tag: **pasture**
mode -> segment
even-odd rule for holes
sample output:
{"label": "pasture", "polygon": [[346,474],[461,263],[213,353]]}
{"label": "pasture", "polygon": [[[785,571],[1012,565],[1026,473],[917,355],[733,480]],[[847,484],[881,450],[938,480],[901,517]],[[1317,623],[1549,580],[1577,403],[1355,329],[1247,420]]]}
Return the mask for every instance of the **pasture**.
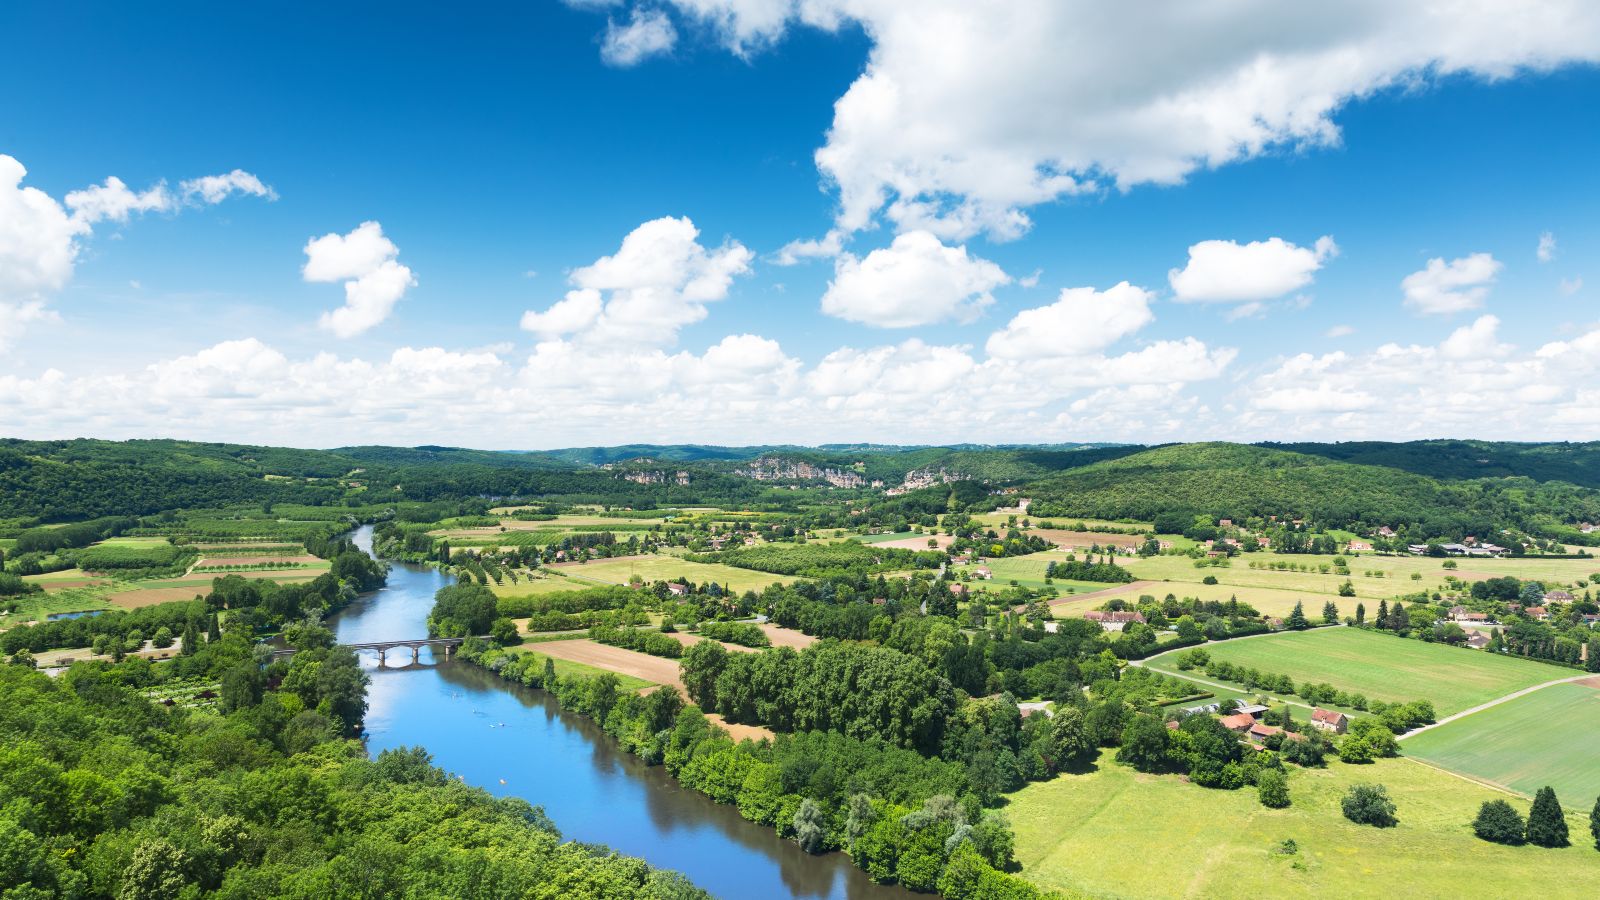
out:
{"label": "pasture", "polygon": [[1331,601],[1338,606],[1341,616],[1353,614],[1357,599],[1339,597],[1332,594],[1311,594],[1295,591],[1260,588],[1244,588],[1234,585],[1147,581],[1140,581],[1127,585],[1100,585],[1092,598],[1068,598],[1052,604],[1056,617],[1080,615],[1115,599],[1136,603],[1140,596],[1148,595],[1160,600],[1170,593],[1179,598],[1194,598],[1205,601],[1225,602],[1234,597],[1265,615],[1283,617],[1290,613],[1297,601],[1303,603],[1305,614],[1314,621],[1319,621],[1324,603]]}
{"label": "pasture", "polygon": [[1542,786],[1551,785],[1565,804],[1587,809],[1593,798],[1600,795],[1600,771],[1595,748],[1600,745],[1600,689],[1585,683],[1558,684],[1409,737],[1401,746],[1403,753],[1531,796]]}
{"label": "pasture", "polygon": [[760,590],[773,583],[792,583],[796,578],[729,566],[718,563],[698,563],[671,556],[652,554],[576,563],[557,564],[552,568],[568,578],[606,584],[627,584],[634,574],[648,582],[672,580],[682,577],[697,584],[715,582],[733,591]]}
{"label": "pasture", "polygon": [[[1474,837],[1470,826],[1481,802],[1505,795],[1406,759],[1385,759],[1362,767],[1333,762],[1325,769],[1290,768],[1291,807],[1277,811],[1261,806],[1253,789],[1230,791],[1199,788],[1170,775],[1145,775],[1114,763],[1108,750],[1093,771],[1031,784],[1011,796],[1006,811],[1014,826],[1021,876],[1042,887],[1117,898],[1221,897],[1556,897],[1585,893],[1577,885],[1593,882],[1600,860],[1587,837],[1587,805],[1578,811],[1578,797],[1567,801],[1574,846],[1558,850],[1490,844]],[[1397,805],[1398,826],[1382,829],[1353,824],[1342,817],[1338,803],[1350,785],[1359,782],[1383,783]],[[1274,852],[1289,838],[1299,847],[1293,855]],[[1157,848],[1157,857],[1130,857]]]}
{"label": "pasture", "polygon": [[[1204,647],[1213,659],[1289,676],[1297,683],[1326,682],[1341,690],[1388,702],[1430,699],[1441,718],[1526,687],[1563,677],[1571,671],[1529,660],[1401,638],[1362,629],[1340,627],[1281,633],[1263,637],[1208,643]],[[1161,654],[1145,663],[1157,671],[1176,672],[1174,654]]]}

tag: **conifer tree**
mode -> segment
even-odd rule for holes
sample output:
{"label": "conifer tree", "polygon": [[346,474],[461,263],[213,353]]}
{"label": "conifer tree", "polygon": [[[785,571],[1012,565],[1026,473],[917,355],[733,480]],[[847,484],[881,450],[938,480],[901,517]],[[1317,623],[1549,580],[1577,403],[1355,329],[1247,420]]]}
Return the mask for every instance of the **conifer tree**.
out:
{"label": "conifer tree", "polygon": [[1388,621],[1389,615],[1386,600],[1380,600],[1377,616],[1375,623],[1376,627],[1380,629],[1387,629],[1389,626]]}
{"label": "conifer tree", "polygon": [[1563,811],[1552,787],[1546,786],[1538,791],[1528,818],[1527,833],[1527,842],[1544,847],[1563,847],[1568,845],[1568,830]]}
{"label": "conifer tree", "polygon": [[1302,630],[1308,627],[1308,622],[1305,616],[1302,602],[1297,602],[1291,613],[1285,622],[1285,626],[1290,629],[1298,630]]}
{"label": "conifer tree", "polygon": [[1600,797],[1598,797],[1590,816],[1590,830],[1594,840],[1596,849],[1600,851]]}
{"label": "conifer tree", "polygon": [[207,643],[211,643],[220,640],[221,636],[218,618],[216,614],[214,613],[209,616],[207,632]]}
{"label": "conifer tree", "polygon": [[1355,617],[1355,622],[1357,626],[1364,624],[1366,611],[1363,603],[1358,603],[1356,608]]}
{"label": "conifer tree", "polygon": [[1339,613],[1337,605],[1331,601],[1327,601],[1324,606],[1322,615],[1325,623],[1330,624],[1337,624],[1339,617]]}
{"label": "conifer tree", "polygon": [[187,624],[182,636],[181,654],[185,656],[192,655],[198,651],[200,642],[200,633],[194,622],[190,620]]}

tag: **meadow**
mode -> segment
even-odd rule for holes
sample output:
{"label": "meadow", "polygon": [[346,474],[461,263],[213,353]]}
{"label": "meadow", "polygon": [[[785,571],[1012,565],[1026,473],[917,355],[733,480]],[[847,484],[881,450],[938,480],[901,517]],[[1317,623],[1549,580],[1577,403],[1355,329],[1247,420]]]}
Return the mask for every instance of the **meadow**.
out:
{"label": "meadow", "polygon": [[[1332,761],[1325,770],[1290,767],[1291,807],[1277,811],[1261,806],[1254,790],[1213,790],[1188,784],[1171,775],[1145,775],[1114,763],[1108,750],[1093,771],[1032,784],[1012,795],[1005,811],[1013,824],[1022,876],[1042,887],[1119,898],[1221,897],[1501,897],[1574,896],[1577,884],[1592,883],[1600,869],[1600,856],[1586,839],[1588,806],[1569,799],[1568,812],[1574,846],[1560,850],[1492,845],[1474,837],[1470,825],[1482,801],[1507,795],[1405,759],[1386,759],[1361,767]],[[1384,784],[1397,806],[1398,826],[1382,830],[1344,820],[1338,803],[1348,788],[1359,781]],[[1298,846],[1294,854],[1278,852],[1285,839]]]}
{"label": "meadow", "polygon": [[1324,603],[1332,601],[1339,609],[1341,616],[1353,615],[1357,600],[1330,595],[1319,595],[1296,591],[1264,588],[1245,588],[1235,585],[1168,582],[1136,582],[1131,585],[1096,585],[1099,590],[1094,597],[1080,601],[1068,599],[1052,604],[1055,617],[1079,616],[1114,599],[1120,599],[1131,603],[1146,595],[1162,600],[1169,593],[1179,598],[1195,598],[1205,601],[1225,602],[1233,598],[1248,604],[1264,615],[1286,617],[1297,603],[1302,603],[1306,615],[1314,621],[1320,620]]}
{"label": "meadow", "polygon": [[1543,786],[1551,785],[1564,802],[1587,807],[1600,792],[1600,765],[1596,758],[1596,747],[1600,745],[1600,688],[1583,684],[1555,685],[1407,738],[1401,752],[1530,796]]}
{"label": "meadow", "polygon": [[[1205,648],[1211,658],[1291,677],[1297,683],[1326,682],[1341,690],[1388,702],[1428,699],[1440,718],[1526,687],[1568,676],[1571,670],[1529,660],[1401,638],[1362,629],[1338,627],[1210,643]],[[1145,664],[1158,671],[1176,672],[1175,654],[1169,653],[1150,658]]]}

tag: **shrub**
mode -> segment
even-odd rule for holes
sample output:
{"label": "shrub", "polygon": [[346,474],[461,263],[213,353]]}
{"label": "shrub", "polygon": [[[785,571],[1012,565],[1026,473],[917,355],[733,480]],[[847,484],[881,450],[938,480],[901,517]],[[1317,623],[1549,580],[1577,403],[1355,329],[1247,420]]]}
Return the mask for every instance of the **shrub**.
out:
{"label": "shrub", "polygon": [[1266,769],[1259,773],[1256,781],[1260,803],[1268,808],[1279,809],[1288,807],[1291,803],[1288,786],[1288,778],[1284,772],[1273,769]]}
{"label": "shrub", "polygon": [[1382,784],[1370,784],[1362,783],[1353,785],[1342,800],[1341,806],[1344,816],[1352,822],[1380,827],[1390,827],[1397,824],[1396,808]]}
{"label": "shrub", "polygon": [[1481,839],[1499,844],[1518,845],[1524,843],[1525,823],[1520,814],[1505,800],[1496,799],[1484,802],[1481,807],[1473,826],[1475,834]]}

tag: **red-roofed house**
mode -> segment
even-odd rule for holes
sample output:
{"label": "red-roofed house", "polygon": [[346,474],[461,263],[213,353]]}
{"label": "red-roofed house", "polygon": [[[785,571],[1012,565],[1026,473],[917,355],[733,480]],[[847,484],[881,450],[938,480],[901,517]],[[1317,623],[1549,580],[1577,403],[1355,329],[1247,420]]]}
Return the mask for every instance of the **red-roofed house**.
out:
{"label": "red-roofed house", "polygon": [[1338,734],[1344,734],[1348,728],[1348,717],[1344,714],[1336,711],[1317,708],[1312,711],[1311,724],[1320,729]]}
{"label": "red-roofed house", "polygon": [[1256,719],[1248,713],[1238,713],[1220,718],[1221,723],[1229,730],[1241,734],[1249,732],[1256,723]]}
{"label": "red-roofed house", "polygon": [[1099,624],[1105,631],[1121,632],[1129,623],[1137,623],[1144,624],[1146,620],[1141,613],[1128,611],[1089,611],[1083,616],[1087,620]]}

